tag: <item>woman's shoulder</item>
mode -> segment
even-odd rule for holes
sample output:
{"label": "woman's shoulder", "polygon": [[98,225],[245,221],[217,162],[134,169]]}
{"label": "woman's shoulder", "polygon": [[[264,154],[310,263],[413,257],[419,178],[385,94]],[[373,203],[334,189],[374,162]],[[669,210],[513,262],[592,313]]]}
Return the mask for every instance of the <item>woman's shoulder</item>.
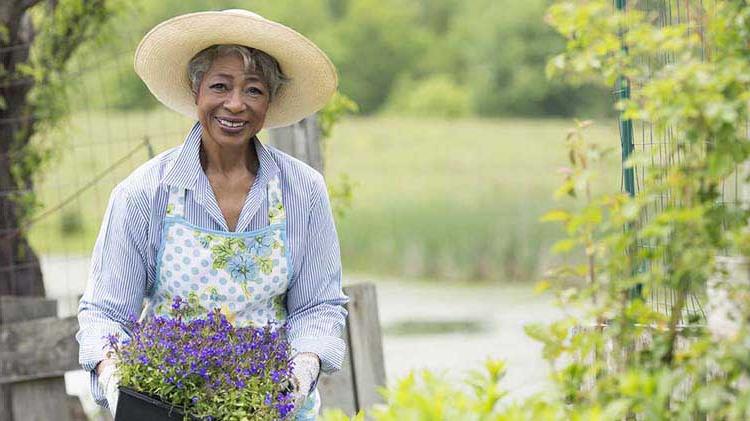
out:
{"label": "woman's shoulder", "polygon": [[177,146],[160,153],[139,166],[134,170],[123,180],[118,185],[115,189],[131,197],[138,197],[142,198],[149,197],[153,197],[156,193],[167,169],[176,158],[179,153],[180,146]]}
{"label": "woman's shoulder", "polygon": [[270,145],[264,145],[280,170],[282,181],[290,187],[303,190],[308,192],[312,189],[325,188],[325,182],[321,173],[306,163]]}

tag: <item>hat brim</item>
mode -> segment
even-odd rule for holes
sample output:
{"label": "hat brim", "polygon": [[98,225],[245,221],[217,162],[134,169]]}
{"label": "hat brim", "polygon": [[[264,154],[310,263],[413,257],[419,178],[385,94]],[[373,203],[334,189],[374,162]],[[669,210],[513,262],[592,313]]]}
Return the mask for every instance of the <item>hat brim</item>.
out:
{"label": "hat brim", "polygon": [[203,49],[216,44],[236,44],[262,50],[276,59],[289,82],[283,85],[269,106],[263,128],[272,128],[290,125],[320,110],[328,101],[337,89],[338,79],[335,68],[331,61],[313,42],[290,28],[249,12],[237,10],[192,13],[175,17],[161,23],[148,32],[137,47],[134,60],[135,71],[158,100],[168,107],[193,119],[198,119],[197,110],[187,73],[187,67],[190,59]]}

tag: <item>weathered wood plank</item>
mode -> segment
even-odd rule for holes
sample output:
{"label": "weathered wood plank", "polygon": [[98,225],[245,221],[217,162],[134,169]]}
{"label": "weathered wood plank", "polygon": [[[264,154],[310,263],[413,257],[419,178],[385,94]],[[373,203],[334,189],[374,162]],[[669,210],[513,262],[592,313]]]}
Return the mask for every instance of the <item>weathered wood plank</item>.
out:
{"label": "weathered wood plank", "polygon": [[[38,297],[4,296],[0,296],[0,325],[46,317],[55,317],[57,310],[56,301]],[[12,404],[12,386],[8,385],[0,384],[0,421],[13,421]]]}
{"label": "weathered wood plank", "polygon": [[78,360],[78,344],[74,337],[78,329],[78,322],[76,317],[61,318],[46,318],[0,326],[0,383],[10,383],[28,380],[61,376],[67,371],[79,369]]}
{"label": "weathered wood plank", "polygon": [[286,153],[306,163],[320,172],[323,173],[324,164],[319,126],[315,115],[303,119],[297,123],[292,125],[269,130],[269,140],[272,145]]}
{"label": "weathered wood plank", "polygon": [[[328,409],[340,409],[350,416],[356,413],[357,409],[353,375],[352,374],[351,360],[348,351],[345,355],[341,370],[331,375],[322,374],[319,381],[318,388],[321,395],[322,404],[321,411]],[[345,334],[345,341],[347,344],[347,352],[348,350],[348,335]]]}
{"label": "weathered wood plank", "polygon": [[64,376],[16,383],[12,385],[12,404],[13,420],[36,421],[47,421],[51,420],[62,421],[74,421],[70,408],[69,397],[66,393]]}
{"label": "weathered wood plank", "polygon": [[12,404],[11,395],[11,385],[0,384],[0,421],[12,421],[12,411],[11,402]]}
{"label": "weathered wood plank", "polygon": [[362,410],[382,401],[382,397],[378,394],[378,388],[385,386],[386,382],[382,341],[382,335],[378,312],[377,299],[375,285],[368,283],[362,283],[344,289],[350,300],[347,307],[349,313],[347,327],[349,338],[350,355],[352,360],[357,406],[357,410]]}
{"label": "weathered wood plank", "polygon": [[55,317],[57,314],[57,305],[55,300],[47,299],[40,297],[1,296],[0,296],[0,325],[7,324],[19,321],[24,321],[47,317]]}

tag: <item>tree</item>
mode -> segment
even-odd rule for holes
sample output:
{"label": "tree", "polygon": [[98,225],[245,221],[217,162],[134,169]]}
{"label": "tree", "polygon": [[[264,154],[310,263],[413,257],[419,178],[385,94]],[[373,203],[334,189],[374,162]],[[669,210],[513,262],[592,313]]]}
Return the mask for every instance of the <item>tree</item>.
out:
{"label": "tree", "polygon": [[59,97],[63,89],[67,63],[76,50],[106,22],[113,12],[112,0],[4,0],[0,4],[0,295],[44,295],[44,286],[38,259],[27,239],[25,229],[35,205],[33,177],[50,152],[49,147],[32,144],[33,134],[57,122],[64,113]]}
{"label": "tree", "polygon": [[408,72],[423,55],[429,41],[428,34],[425,30],[414,25],[419,15],[419,10],[415,4],[396,0],[379,1],[371,0],[362,0],[348,4],[346,16],[334,26],[328,38],[320,37],[321,45],[331,56],[340,74],[340,90],[358,103],[363,114],[376,111],[386,100],[398,76],[403,73]]}

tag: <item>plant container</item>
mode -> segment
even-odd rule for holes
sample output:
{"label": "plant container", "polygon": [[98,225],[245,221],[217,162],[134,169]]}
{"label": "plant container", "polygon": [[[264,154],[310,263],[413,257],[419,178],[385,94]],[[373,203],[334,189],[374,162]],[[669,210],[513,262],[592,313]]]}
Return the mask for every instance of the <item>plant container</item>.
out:
{"label": "plant container", "polygon": [[[184,418],[184,412],[178,408],[154,398],[126,387],[119,387],[119,393],[117,407],[115,415],[115,421],[158,421],[173,420],[182,421]],[[198,418],[190,417],[191,420],[198,420]]]}

